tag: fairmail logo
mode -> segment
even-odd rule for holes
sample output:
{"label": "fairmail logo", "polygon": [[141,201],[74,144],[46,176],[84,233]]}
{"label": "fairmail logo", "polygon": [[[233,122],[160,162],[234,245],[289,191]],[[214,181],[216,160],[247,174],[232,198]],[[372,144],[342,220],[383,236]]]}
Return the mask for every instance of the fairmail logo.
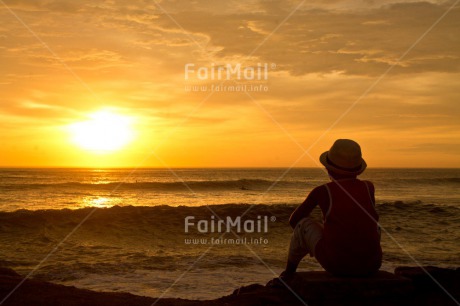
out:
{"label": "fairmail logo", "polygon": [[269,68],[273,69],[277,66],[274,64],[262,63],[258,63],[254,66],[244,66],[240,63],[234,64],[228,63],[221,65],[211,64],[211,66],[198,66],[193,63],[186,63],[184,69],[184,79],[186,80],[193,79],[201,81],[216,81],[214,80],[223,81],[227,80],[260,81],[267,81]]}
{"label": "fairmail logo", "polygon": [[269,222],[273,222],[277,219],[273,216],[271,217],[265,216],[259,216],[255,219],[250,219],[242,220],[241,215],[234,218],[228,216],[225,218],[216,219],[215,216],[211,216],[209,220],[204,219],[198,220],[193,216],[186,216],[184,222],[184,227],[185,233],[189,233],[191,229],[199,233],[221,233],[233,231],[237,233],[268,233],[268,226]]}

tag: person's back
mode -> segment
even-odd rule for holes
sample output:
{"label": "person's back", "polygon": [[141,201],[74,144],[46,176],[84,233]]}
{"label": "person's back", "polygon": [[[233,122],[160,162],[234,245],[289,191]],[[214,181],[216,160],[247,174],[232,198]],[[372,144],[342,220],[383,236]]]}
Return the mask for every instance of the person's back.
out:
{"label": "person's back", "polygon": [[348,179],[331,182],[323,186],[327,189],[329,200],[328,211],[324,214],[323,235],[316,245],[315,256],[324,269],[336,275],[366,275],[377,271],[380,266],[382,254],[379,240],[378,217],[374,205],[372,183],[355,179]]}
{"label": "person's back", "polygon": [[[361,155],[361,148],[356,142],[346,139],[338,139],[329,151],[324,152],[320,157],[320,162],[326,167],[332,182],[314,188],[303,203],[293,212],[289,221],[294,230],[291,240],[286,269],[280,277],[288,277],[295,272],[301,259],[308,254],[315,257],[325,270],[335,275],[346,276],[363,276],[375,273],[380,267],[382,259],[382,251],[380,245],[380,232],[378,222],[378,215],[375,209],[374,185],[370,182],[360,180],[356,177],[363,172],[367,166]],[[323,215],[323,224],[319,223],[310,217],[310,213],[317,205],[321,208]]]}

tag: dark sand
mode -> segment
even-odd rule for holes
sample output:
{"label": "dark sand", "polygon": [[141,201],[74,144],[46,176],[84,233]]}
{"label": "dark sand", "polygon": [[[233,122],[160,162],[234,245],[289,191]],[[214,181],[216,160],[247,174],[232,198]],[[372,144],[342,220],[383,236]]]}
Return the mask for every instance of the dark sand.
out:
{"label": "dark sand", "polygon": [[[395,270],[395,274],[384,272],[372,277],[363,279],[333,277],[325,272],[300,272],[289,283],[291,290],[284,288],[271,288],[258,284],[248,286],[236,289],[233,294],[215,300],[205,301],[197,301],[171,298],[165,299],[158,299],[133,295],[128,293],[98,292],[31,279],[26,280],[2,305],[19,305],[23,306],[34,305],[64,305],[68,306],[79,305],[117,306],[165,305],[306,305],[300,301],[299,297],[309,305],[438,305],[459,305],[460,295],[460,268],[455,269],[444,269],[433,267],[424,268],[435,278],[436,282],[420,268],[406,267],[400,267]],[[0,268],[0,296],[2,300],[24,278],[9,268]]]}

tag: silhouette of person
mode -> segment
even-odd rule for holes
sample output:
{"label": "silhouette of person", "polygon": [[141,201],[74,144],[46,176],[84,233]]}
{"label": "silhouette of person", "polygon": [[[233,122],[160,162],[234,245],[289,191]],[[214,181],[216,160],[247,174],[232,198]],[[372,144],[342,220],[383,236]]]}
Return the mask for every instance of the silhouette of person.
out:
{"label": "silhouette of person", "polygon": [[[303,203],[292,213],[289,222],[293,229],[286,268],[279,278],[290,278],[296,270],[301,259],[308,254],[316,259],[325,270],[337,276],[366,276],[377,272],[381,265],[382,257],[382,250],[380,244],[380,230],[378,222],[378,215],[375,208],[374,185],[369,181],[360,180],[356,177],[365,170],[367,165],[362,156],[361,149],[357,142],[347,139],[337,139],[331,148],[320,156],[320,161],[328,171],[331,182],[314,188]],[[314,220],[310,215],[312,211],[318,205],[322,211],[323,219],[321,223]]]}

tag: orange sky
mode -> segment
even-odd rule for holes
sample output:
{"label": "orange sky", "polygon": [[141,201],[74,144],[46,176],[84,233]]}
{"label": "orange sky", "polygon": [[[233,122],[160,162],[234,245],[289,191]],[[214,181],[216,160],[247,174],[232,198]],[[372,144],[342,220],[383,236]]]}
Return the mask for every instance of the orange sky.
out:
{"label": "orange sky", "polygon": [[[350,138],[359,142],[370,167],[460,167],[460,102],[460,7],[453,8],[441,19],[453,2],[449,1],[319,1],[219,1],[203,0],[184,2],[135,0],[131,1],[3,0],[0,4],[0,91],[0,167],[164,167],[262,167],[317,166],[317,157],[338,138]],[[85,120],[102,109],[130,119],[133,136],[127,145],[118,150],[101,153],[86,149],[74,141],[68,127]],[[197,70],[240,65],[245,68],[267,63],[267,80],[237,79],[234,74],[228,79],[198,78]],[[212,85],[235,85],[236,81],[248,85],[262,85],[267,90],[260,92],[209,91]],[[208,87],[208,92],[188,92],[185,87],[197,84]],[[185,65],[194,64],[190,79],[185,79]]]}

